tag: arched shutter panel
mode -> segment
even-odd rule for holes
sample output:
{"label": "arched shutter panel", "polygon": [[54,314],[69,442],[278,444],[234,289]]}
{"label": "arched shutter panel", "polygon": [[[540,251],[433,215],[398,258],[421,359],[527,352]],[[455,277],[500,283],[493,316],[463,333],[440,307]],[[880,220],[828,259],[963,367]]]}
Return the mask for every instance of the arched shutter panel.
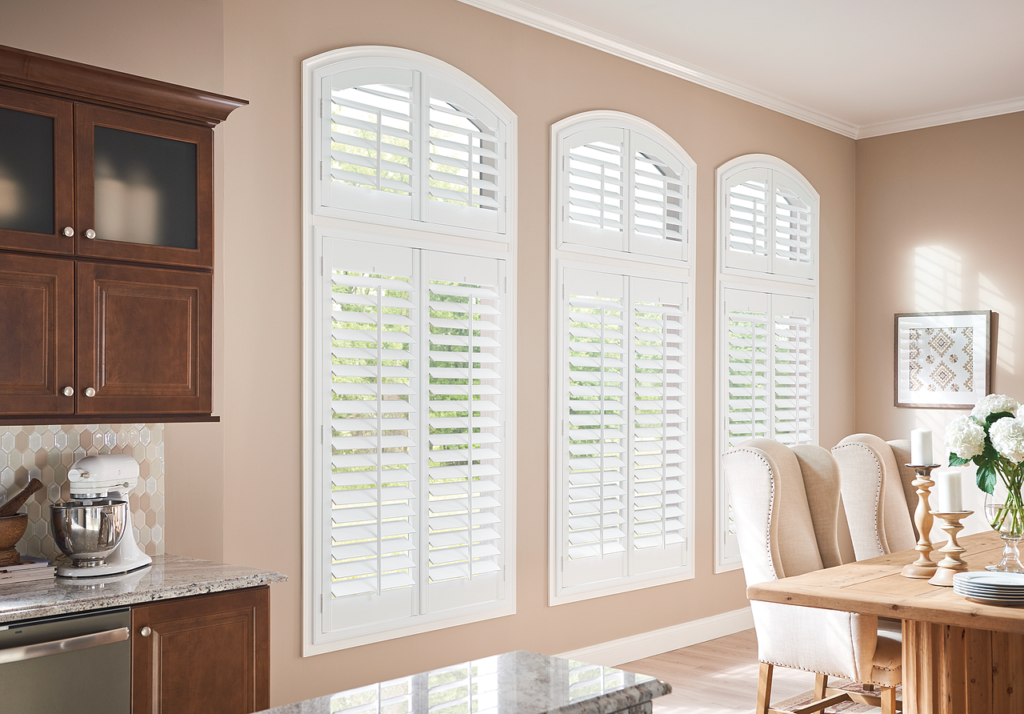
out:
{"label": "arched shutter panel", "polygon": [[725,267],[764,272],[769,272],[769,236],[771,216],[771,170],[764,168],[750,168],[740,170],[726,177],[721,188],[721,200],[720,215],[724,217],[723,234],[724,238],[723,257]]}
{"label": "arched shutter panel", "polygon": [[816,275],[815,237],[816,231],[815,201],[803,186],[779,171],[773,171],[774,219],[773,228],[774,274],[813,279]]}
{"label": "arched shutter panel", "polygon": [[578,130],[564,138],[561,177],[563,199],[562,206],[563,240],[569,243],[594,246],[616,250],[626,250],[625,233],[627,189],[626,175],[627,165],[627,132],[621,128],[602,127]]}
{"label": "arched shutter panel", "polygon": [[352,70],[339,73],[323,79],[324,112],[322,127],[323,165],[321,169],[323,204],[332,207],[405,218],[414,218],[418,186],[419,141],[417,137],[418,110],[414,94],[415,76],[414,71],[390,68]]}
{"label": "arched shutter panel", "polygon": [[683,260],[688,253],[689,208],[688,195],[690,177],[681,160],[661,144],[637,132],[632,132],[632,230],[630,252],[640,254]]}
{"label": "arched shutter panel", "polygon": [[504,232],[505,198],[506,127],[494,111],[465,91],[435,76],[425,76],[427,101],[427,142],[429,146],[428,191],[429,200],[425,208],[427,220],[432,223],[465,227],[499,233]]}

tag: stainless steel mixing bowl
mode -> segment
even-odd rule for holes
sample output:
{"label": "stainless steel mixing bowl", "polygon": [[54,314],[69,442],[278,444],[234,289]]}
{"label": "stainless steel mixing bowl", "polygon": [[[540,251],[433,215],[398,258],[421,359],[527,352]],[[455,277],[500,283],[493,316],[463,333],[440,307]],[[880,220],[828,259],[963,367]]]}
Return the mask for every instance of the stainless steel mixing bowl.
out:
{"label": "stainless steel mixing bowl", "polygon": [[126,501],[110,499],[90,499],[81,501],[69,501],[51,505],[51,522],[54,540],[62,552],[70,557],[76,567],[88,568],[103,565],[107,556],[115,549],[123,535],[128,522],[128,505]]}

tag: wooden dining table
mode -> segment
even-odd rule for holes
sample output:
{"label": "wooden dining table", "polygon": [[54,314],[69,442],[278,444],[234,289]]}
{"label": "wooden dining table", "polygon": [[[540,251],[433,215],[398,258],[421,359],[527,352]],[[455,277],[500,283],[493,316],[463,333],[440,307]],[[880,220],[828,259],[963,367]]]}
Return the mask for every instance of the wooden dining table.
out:
{"label": "wooden dining table", "polygon": [[[1024,608],[997,606],[975,602],[953,592],[952,588],[929,585],[928,580],[903,577],[899,571],[918,557],[917,550],[909,550],[751,586],[746,590],[749,599],[762,601],[852,612],[902,620],[903,646],[902,654],[903,710],[906,714],[1024,714]],[[992,531],[958,538],[965,551],[963,558],[973,572],[1000,561],[1003,541]],[[938,562],[941,554],[933,551],[932,558]]]}

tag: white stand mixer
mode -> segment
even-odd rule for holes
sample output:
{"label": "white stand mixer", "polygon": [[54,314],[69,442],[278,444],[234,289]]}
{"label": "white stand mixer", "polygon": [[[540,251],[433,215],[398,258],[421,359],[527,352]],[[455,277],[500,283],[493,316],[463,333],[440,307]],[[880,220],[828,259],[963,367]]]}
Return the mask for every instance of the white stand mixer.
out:
{"label": "white stand mixer", "polygon": [[[106,498],[129,501],[129,495],[136,488],[140,474],[139,465],[132,456],[124,454],[110,454],[84,457],[75,462],[69,471],[70,493],[73,499],[85,501]],[[151,564],[153,559],[141,551],[136,541],[131,522],[131,512],[129,507],[127,527],[116,547],[105,559],[105,564],[87,568],[78,567],[68,564],[57,567],[56,576],[74,578],[90,578],[126,573]]]}

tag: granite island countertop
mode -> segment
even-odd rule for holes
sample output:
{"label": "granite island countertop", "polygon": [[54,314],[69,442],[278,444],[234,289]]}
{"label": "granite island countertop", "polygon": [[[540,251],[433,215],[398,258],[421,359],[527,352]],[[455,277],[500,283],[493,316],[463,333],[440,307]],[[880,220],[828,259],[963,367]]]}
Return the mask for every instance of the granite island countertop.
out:
{"label": "granite island countertop", "polygon": [[627,711],[631,714],[651,713],[653,699],[671,692],[671,686],[652,677],[524,651],[517,651],[472,661],[266,710],[263,714],[355,714],[359,712],[422,714],[455,714],[460,711],[478,714],[608,714]]}
{"label": "granite island countertop", "polygon": [[129,574],[81,579],[52,578],[42,581],[0,584],[0,623],[11,622],[196,595],[254,587],[287,580],[286,576],[276,572],[232,565],[174,555],[154,556],[151,565]]}

